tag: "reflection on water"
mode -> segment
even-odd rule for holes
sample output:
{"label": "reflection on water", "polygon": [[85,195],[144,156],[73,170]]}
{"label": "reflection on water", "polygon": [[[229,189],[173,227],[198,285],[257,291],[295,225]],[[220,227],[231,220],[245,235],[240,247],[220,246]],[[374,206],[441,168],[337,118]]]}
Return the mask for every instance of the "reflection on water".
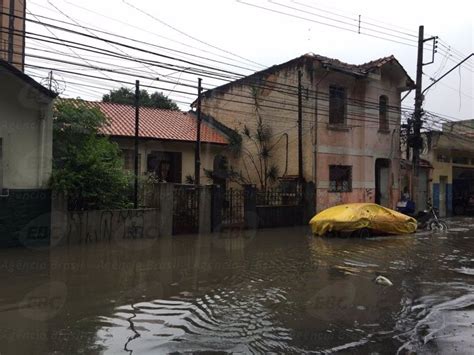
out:
{"label": "reflection on water", "polygon": [[[452,229],[449,234],[433,235],[425,232],[406,237],[387,237],[364,240],[313,238],[305,227],[219,235],[185,236],[145,242],[134,241],[53,249],[49,251],[2,250],[0,273],[3,283],[0,298],[0,353],[124,353],[145,354],[206,351],[225,353],[306,352],[345,353],[426,353],[441,352],[474,353],[474,219],[450,221]],[[378,272],[393,281],[393,287],[378,286],[373,281]]]}

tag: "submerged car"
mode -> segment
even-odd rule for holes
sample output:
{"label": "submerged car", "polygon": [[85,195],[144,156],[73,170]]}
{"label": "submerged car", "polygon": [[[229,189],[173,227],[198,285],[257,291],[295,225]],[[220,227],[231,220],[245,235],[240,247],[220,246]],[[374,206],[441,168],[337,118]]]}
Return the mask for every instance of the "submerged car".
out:
{"label": "submerged car", "polygon": [[414,218],[374,203],[353,203],[335,206],[327,209],[315,215],[309,223],[311,226],[313,234],[322,236],[333,233],[349,233],[363,237],[373,234],[405,234],[414,233],[417,228],[417,222]]}

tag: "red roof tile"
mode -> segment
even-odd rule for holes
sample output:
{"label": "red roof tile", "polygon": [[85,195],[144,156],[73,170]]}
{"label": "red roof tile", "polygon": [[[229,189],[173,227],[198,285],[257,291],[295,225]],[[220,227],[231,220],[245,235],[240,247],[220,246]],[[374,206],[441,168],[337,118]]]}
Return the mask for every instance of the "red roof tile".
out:
{"label": "red roof tile", "polygon": [[[197,117],[192,113],[152,108],[140,107],[139,137],[155,139],[184,141],[195,142],[197,133]],[[130,105],[101,102],[84,101],[87,105],[99,108],[109,121],[109,125],[103,128],[102,132],[107,135],[116,136],[133,137],[135,130],[135,107]],[[201,139],[202,143],[228,144],[228,140],[225,135],[203,121],[201,125]]]}

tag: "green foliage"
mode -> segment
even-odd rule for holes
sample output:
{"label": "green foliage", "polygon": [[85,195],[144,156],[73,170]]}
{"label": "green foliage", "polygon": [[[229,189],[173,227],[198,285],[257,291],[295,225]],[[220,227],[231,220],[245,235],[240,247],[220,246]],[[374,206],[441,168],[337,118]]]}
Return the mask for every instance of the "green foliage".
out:
{"label": "green foliage", "polygon": [[129,178],[123,169],[123,164],[120,150],[116,144],[109,141],[108,137],[102,137],[98,135],[101,126],[107,124],[106,117],[97,109],[91,108],[77,101],[72,102],[60,101],[55,108],[55,117],[53,125],[53,172],[51,180],[51,187],[56,191],[65,193],[68,197],[71,207],[75,209],[93,209],[119,208],[128,207],[130,189]]}
{"label": "green foliage", "polygon": [[[140,106],[146,107],[150,107],[163,109],[176,110],[180,110],[176,103],[166,97],[163,93],[159,92],[155,92],[150,95],[147,91],[142,89],[140,92]],[[115,90],[111,90],[109,94],[103,95],[102,102],[109,102],[123,104],[134,105],[135,101],[135,92],[125,87],[120,88]]]}

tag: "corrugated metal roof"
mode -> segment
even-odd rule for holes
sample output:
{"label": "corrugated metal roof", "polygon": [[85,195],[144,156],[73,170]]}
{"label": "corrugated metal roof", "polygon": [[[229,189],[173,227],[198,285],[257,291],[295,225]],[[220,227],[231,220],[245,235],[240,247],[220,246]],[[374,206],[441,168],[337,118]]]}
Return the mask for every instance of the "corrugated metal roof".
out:
{"label": "corrugated metal roof", "polygon": [[[144,138],[195,142],[197,133],[197,118],[193,113],[144,107],[140,107],[139,137]],[[109,121],[109,125],[103,128],[102,132],[107,135],[129,137],[134,137],[135,127],[135,107],[130,105],[102,102],[83,101],[87,106],[99,108]],[[222,144],[228,144],[228,140],[225,135],[210,125],[203,121],[201,125],[201,142],[205,143]]]}

